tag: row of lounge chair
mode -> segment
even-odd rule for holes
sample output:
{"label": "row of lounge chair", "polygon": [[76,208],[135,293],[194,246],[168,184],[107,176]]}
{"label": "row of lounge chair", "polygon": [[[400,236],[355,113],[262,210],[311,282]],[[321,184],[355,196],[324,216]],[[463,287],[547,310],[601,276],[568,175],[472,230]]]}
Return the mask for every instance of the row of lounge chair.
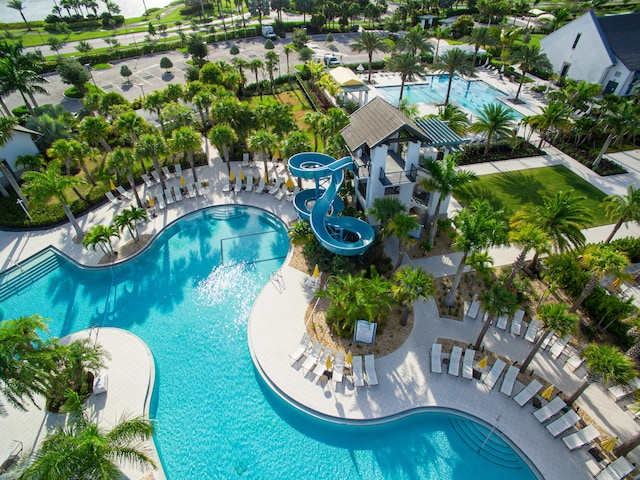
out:
{"label": "row of lounge chair", "polygon": [[310,336],[305,332],[295,350],[289,354],[291,365],[295,364],[304,358],[301,368],[305,374],[311,373],[315,377],[322,377],[327,371],[331,371],[331,378],[335,384],[341,383],[345,374],[345,369],[351,369],[351,379],[355,387],[363,387],[365,383],[369,386],[377,385],[378,381],[375,366],[375,359],[373,355],[364,355],[364,370],[363,368],[363,356],[353,356],[351,364],[346,363],[346,354],[342,351],[333,352],[331,348],[325,347],[318,341],[312,342]]}
{"label": "row of lounge chair", "polygon": [[[160,173],[156,170],[152,170],[151,173],[152,178],[147,174],[142,174],[142,178],[145,184],[148,188],[152,187],[157,184],[161,183]],[[165,179],[169,179],[174,177],[179,178],[183,176],[182,168],[180,164],[175,164],[174,169],[175,173],[170,172],[167,166],[163,166],[161,169],[163,175]]]}
{"label": "row of lounge chair", "polygon": [[117,198],[111,190],[105,193],[106,198],[114,205],[119,205],[122,201],[127,200],[132,200],[132,194],[124,189],[125,188],[121,186],[116,186]]}
{"label": "row of lounge chair", "polygon": [[233,192],[237,193],[243,190],[246,192],[254,192],[260,194],[265,192],[273,196],[278,200],[286,199],[291,202],[295,196],[301,189],[297,186],[290,192],[288,186],[282,183],[282,179],[278,177],[275,183],[270,187],[266,184],[264,179],[262,176],[257,186],[255,185],[253,175],[249,174],[246,178],[246,186],[240,177],[236,177],[235,184],[229,183],[223,186],[223,192]]}

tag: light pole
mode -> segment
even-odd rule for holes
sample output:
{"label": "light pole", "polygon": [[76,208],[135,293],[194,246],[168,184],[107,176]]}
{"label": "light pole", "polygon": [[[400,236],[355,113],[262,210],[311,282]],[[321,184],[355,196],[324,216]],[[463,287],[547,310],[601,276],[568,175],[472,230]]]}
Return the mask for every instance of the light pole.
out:
{"label": "light pole", "polygon": [[144,90],[143,85],[141,82],[138,86],[141,88],[143,99],[146,100],[146,96]]}
{"label": "light pole", "polygon": [[88,63],[84,65],[86,66],[85,67],[89,73],[95,88],[97,89],[97,86],[94,78],[92,74],[91,67],[89,63]]}

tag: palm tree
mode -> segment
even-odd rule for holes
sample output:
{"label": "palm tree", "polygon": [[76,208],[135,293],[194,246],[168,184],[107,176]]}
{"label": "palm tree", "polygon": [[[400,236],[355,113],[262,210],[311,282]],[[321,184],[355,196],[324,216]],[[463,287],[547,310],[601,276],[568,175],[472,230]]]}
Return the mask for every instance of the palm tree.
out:
{"label": "palm tree", "polygon": [[591,384],[601,380],[606,384],[610,382],[620,385],[626,385],[638,374],[635,370],[633,361],[622,353],[616,347],[600,344],[591,343],[580,353],[585,359],[585,364],[588,370],[587,379],[566,401],[567,405],[572,405]]}
{"label": "palm tree", "polygon": [[[3,40],[0,44],[0,91],[3,95],[7,95],[13,92],[18,91],[21,95],[25,104],[32,116],[35,116],[34,107],[38,106],[33,93],[49,94],[41,85],[48,83],[47,79],[39,73],[41,64],[44,60],[40,53],[32,52],[23,52],[23,47],[21,42],[9,43]],[[28,95],[30,101],[26,100]]]}
{"label": "palm tree", "polygon": [[501,30],[500,37],[500,42],[502,46],[500,57],[501,59],[505,59],[505,50],[515,44],[519,40],[523,30],[519,27],[511,26],[507,26]]}
{"label": "palm tree", "polygon": [[135,197],[138,208],[142,208],[142,203],[137,190],[134,177],[134,165],[137,159],[133,150],[128,148],[121,147],[117,147],[111,154],[108,161],[108,167],[116,172],[117,180],[119,183],[120,179],[120,175],[125,175],[132,191]]}
{"label": "palm tree", "polygon": [[41,447],[35,454],[33,462],[20,477],[25,479],[58,478],[86,478],[108,480],[123,477],[117,464],[128,464],[141,469],[150,467],[155,469],[156,465],[149,452],[139,446],[139,442],[149,440],[153,433],[152,424],[146,419],[140,417],[128,420],[122,419],[111,431],[106,431],[96,423],[79,418],[64,426],[58,426],[54,432],[43,441]]}
{"label": "palm tree", "polygon": [[586,268],[591,275],[590,279],[583,289],[580,295],[571,307],[570,312],[575,312],[587,297],[598,285],[600,281],[608,275],[613,275],[616,279],[624,276],[625,270],[629,265],[629,260],[626,255],[616,250],[612,246],[605,244],[590,245],[583,253],[581,262],[582,266]]}
{"label": "palm tree", "polygon": [[434,38],[437,40],[436,45],[435,52],[433,60],[434,65],[438,63],[438,58],[439,46],[440,40],[444,38],[446,35],[446,31],[442,28],[440,26],[436,26],[431,32]]}
{"label": "palm tree", "polygon": [[44,203],[51,197],[55,197],[60,203],[68,219],[71,223],[76,233],[76,241],[81,242],[84,235],[71,210],[65,194],[65,190],[85,183],[81,178],[60,175],[60,162],[54,159],[47,167],[44,171],[31,171],[23,174],[23,179],[25,182],[23,189],[27,196],[35,203]]}
{"label": "palm tree", "polygon": [[579,317],[568,311],[568,305],[565,303],[549,303],[539,307],[537,314],[537,319],[542,321],[543,327],[548,333],[540,335],[529,353],[520,368],[520,372],[524,373],[527,369],[535,356],[540,349],[546,338],[556,333],[561,338],[576,331],[579,324]]}
{"label": "palm tree", "polygon": [[482,111],[478,114],[477,121],[472,124],[470,128],[472,132],[486,135],[486,141],[484,155],[488,156],[490,148],[491,142],[494,138],[497,140],[510,136],[512,133],[514,126],[513,122],[515,118],[512,110],[501,104],[490,104],[483,105]]}
{"label": "palm tree", "polygon": [[183,126],[174,131],[173,131],[170,143],[171,150],[177,153],[183,153],[188,157],[193,176],[194,183],[198,181],[196,171],[194,157],[194,152],[201,150],[201,136],[193,127]]}
{"label": "palm tree", "polygon": [[250,61],[248,66],[250,70],[254,73],[256,81],[256,88],[262,99],[262,94],[259,81],[258,75],[260,70],[264,69],[264,62],[263,62],[259,59],[254,59]]}
{"label": "palm tree", "polygon": [[318,130],[318,134],[322,139],[326,149],[327,141],[339,133],[343,128],[349,124],[349,118],[346,112],[340,108],[329,108],[326,113],[322,116]]}
{"label": "palm tree", "polygon": [[537,128],[540,133],[540,141],[537,148],[542,147],[548,133],[551,128],[559,132],[568,129],[572,124],[570,118],[571,112],[565,103],[558,101],[550,101],[548,105],[540,108],[542,113],[529,117],[529,122],[533,128]]}
{"label": "palm tree", "polygon": [[471,33],[469,41],[475,47],[473,56],[472,61],[472,66],[476,67],[476,62],[479,49],[488,45],[492,45],[496,43],[496,39],[491,33],[490,29],[484,26],[480,26],[473,29]]}
{"label": "palm tree", "polygon": [[408,30],[402,38],[398,41],[398,45],[397,47],[399,51],[407,51],[415,56],[427,54],[431,54],[433,52],[434,48],[432,44],[427,41],[426,32],[421,27],[417,26]]}
{"label": "palm tree", "polygon": [[429,114],[424,118],[437,118],[446,123],[448,127],[460,136],[465,136],[469,127],[469,117],[461,108],[453,104],[446,104],[448,105],[438,107],[438,114]]}
{"label": "palm tree", "polygon": [[279,64],[279,54],[273,50],[266,52],[265,57],[266,61],[265,63],[265,67],[268,73],[270,82],[270,90],[273,95],[274,88],[274,71],[278,68]]}
{"label": "palm tree", "polygon": [[350,47],[353,52],[359,53],[365,51],[368,56],[368,83],[371,83],[372,65],[372,60],[374,52],[385,52],[389,51],[389,45],[383,38],[376,33],[371,31],[363,31],[358,39],[351,43]]}
{"label": "palm tree", "polygon": [[373,201],[371,208],[367,211],[367,215],[373,215],[376,220],[380,222],[381,226],[380,231],[383,238],[384,239],[386,235],[388,226],[392,218],[398,214],[405,212],[405,207],[398,198],[389,196],[383,197],[376,197]]}
{"label": "palm tree", "polygon": [[637,131],[637,120],[638,114],[637,110],[630,101],[624,101],[607,109],[604,117],[604,121],[600,123],[604,132],[608,134],[602,147],[593,163],[591,168],[594,169],[598,167],[604,155],[614,140],[623,138],[628,131]]}
{"label": "palm tree", "polygon": [[605,241],[605,243],[609,243],[618,231],[624,222],[633,221],[640,223],[640,189],[636,189],[635,185],[629,185],[627,191],[627,195],[610,195],[604,198],[603,202],[607,216],[612,221],[616,221],[613,229]]}
{"label": "palm tree", "polygon": [[[583,205],[584,197],[574,195],[572,192],[558,192],[553,198],[543,197],[543,204],[525,207],[516,213],[511,220],[512,229],[519,223],[535,224],[546,233],[551,240],[556,250],[562,252],[585,244],[585,237],[581,230],[587,225],[590,219],[589,211]],[[538,257],[537,250],[530,265],[536,266]]]}
{"label": "palm tree", "polygon": [[482,307],[488,316],[481,329],[476,340],[473,348],[477,350],[479,349],[493,319],[499,316],[513,313],[517,306],[517,297],[515,293],[494,282],[489,289],[481,294],[480,299]]}
{"label": "palm tree", "polygon": [[309,129],[314,136],[314,152],[318,152],[318,139],[319,135],[322,125],[324,113],[317,111],[306,112],[303,118],[303,122],[309,126]]}
{"label": "palm tree", "polygon": [[420,225],[416,217],[417,216],[407,214],[401,211],[392,217],[388,225],[389,234],[390,233],[398,238],[399,243],[398,248],[398,257],[394,268],[397,270],[402,262],[406,245],[414,239],[409,235],[420,227]]}
{"label": "palm tree", "polygon": [[[161,156],[165,156],[169,153],[169,149],[162,135],[158,134],[145,134],[139,140],[135,147],[136,156],[143,158],[151,158],[154,166],[157,172],[161,172],[159,157]],[[166,186],[163,175],[160,175],[162,189],[165,190]]]}
{"label": "palm tree", "polygon": [[[46,394],[50,385],[51,373],[55,368],[55,351],[57,347],[57,342],[47,335],[49,331],[47,321],[37,314],[32,316],[6,320],[0,323],[0,357],[2,361],[2,367],[0,371],[0,393],[8,403],[21,410],[26,411],[26,401],[35,404],[35,396]],[[6,415],[4,405],[0,402],[0,415]]]}
{"label": "palm tree", "polygon": [[256,132],[248,138],[248,147],[253,151],[258,153],[263,157],[263,161],[265,172],[268,172],[268,158],[275,147],[277,143],[277,139],[276,135],[266,130],[262,129]]}
{"label": "palm tree", "polygon": [[455,47],[447,51],[440,59],[438,63],[434,64],[434,70],[448,74],[448,85],[444,105],[448,105],[449,101],[452,82],[456,73],[460,75],[468,75],[473,73],[474,67],[471,62],[471,56],[459,48]]}
{"label": "palm tree", "polygon": [[91,145],[100,144],[106,152],[110,152],[113,150],[106,140],[111,129],[110,124],[102,117],[86,116],[78,126],[80,135],[85,141]]}
{"label": "palm tree", "polygon": [[399,72],[401,79],[401,86],[399,96],[398,105],[400,105],[402,101],[405,82],[414,80],[416,75],[423,74],[424,72],[424,68],[420,63],[420,58],[409,51],[398,53],[393,53],[387,65],[388,70]]}
{"label": "palm tree", "polygon": [[131,209],[124,209],[118,214],[114,216],[113,221],[114,225],[122,232],[126,227],[135,243],[139,242],[138,224],[141,222],[149,220],[148,219],[147,211],[142,208],[136,208],[132,206]]}
{"label": "palm tree", "polygon": [[457,170],[457,157],[452,155],[445,157],[442,161],[432,160],[428,160],[425,167],[430,176],[423,179],[420,186],[426,191],[435,191],[438,195],[435,209],[430,220],[429,244],[434,245],[437,231],[437,224],[443,200],[452,194],[454,190],[473,181],[477,176],[473,172],[466,170]]}
{"label": "palm tree", "polygon": [[420,266],[416,267],[406,266],[395,271],[393,279],[394,283],[392,290],[395,298],[403,309],[403,313],[400,324],[404,327],[407,323],[408,316],[412,311],[414,302],[420,299],[426,300],[434,295],[435,291],[435,285],[433,276],[424,270]]}
{"label": "palm tree", "polygon": [[535,224],[527,223],[517,223],[514,228],[509,231],[509,241],[511,245],[517,245],[522,247],[514,263],[511,271],[505,282],[504,287],[510,289],[513,281],[519,271],[523,270],[525,263],[525,259],[528,252],[533,249],[537,252],[546,252],[550,246],[550,240],[548,236],[540,227]]}
{"label": "palm tree", "polygon": [[456,250],[463,253],[453,280],[451,289],[444,300],[444,304],[449,307],[453,306],[455,302],[455,295],[461,279],[468,255],[476,251],[483,251],[495,246],[504,244],[507,239],[507,226],[502,217],[502,211],[495,211],[486,200],[474,199],[469,206],[461,211],[453,220],[456,230],[453,246]]}
{"label": "palm tree", "polygon": [[20,14],[23,20],[26,25],[28,31],[32,30],[23,13],[24,6],[21,0],[9,0],[7,7],[17,10]]}
{"label": "palm tree", "polygon": [[521,47],[514,51],[510,59],[515,63],[520,63],[520,69],[522,73],[517,91],[513,102],[517,103],[518,99],[526,74],[532,70],[551,70],[552,66],[549,60],[545,54],[540,54],[540,50],[539,46],[533,45],[524,45]]}
{"label": "palm tree", "polygon": [[210,108],[214,100],[214,95],[208,92],[203,91],[193,95],[192,102],[197,109],[203,126],[205,129],[208,125],[209,119],[209,114]]}
{"label": "palm tree", "polygon": [[290,54],[296,51],[291,43],[284,45],[283,51],[286,57],[287,67],[287,75],[290,76]]}
{"label": "palm tree", "polygon": [[47,151],[47,156],[55,160],[64,161],[65,165],[66,174],[68,177],[71,173],[71,164],[74,157],[74,149],[80,149],[80,144],[76,140],[58,139],[53,144]]}
{"label": "palm tree", "polygon": [[87,249],[91,248],[94,252],[98,245],[106,256],[113,256],[115,254],[112,243],[112,238],[120,238],[119,229],[115,226],[111,225],[107,226],[103,225],[95,225],[86,233],[82,241],[83,246]]}
{"label": "palm tree", "polygon": [[217,123],[208,133],[209,140],[221,151],[228,170],[229,176],[231,172],[229,153],[230,148],[238,139],[238,138],[234,130],[230,125],[223,123]]}

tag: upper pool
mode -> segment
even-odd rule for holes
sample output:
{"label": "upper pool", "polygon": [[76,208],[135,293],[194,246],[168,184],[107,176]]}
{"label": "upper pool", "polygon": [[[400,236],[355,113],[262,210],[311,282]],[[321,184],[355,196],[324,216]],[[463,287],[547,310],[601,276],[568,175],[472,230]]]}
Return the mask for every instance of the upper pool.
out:
{"label": "upper pool", "polygon": [[537,478],[501,436],[481,423],[452,414],[431,412],[412,415],[383,425],[339,425],[318,420],[289,406],[266,387],[253,367],[247,344],[247,322],[250,309],[259,291],[285,260],[289,245],[285,226],[271,214],[252,207],[220,206],[194,212],[169,226],[143,255],[120,265],[102,269],[84,269],[48,250],[0,278],[0,320],[38,313],[52,319],[51,334],[61,336],[96,325],[124,328],[136,334],[148,344],[156,363],[156,380],[151,412],[156,421],[156,442],[167,477],[173,480],[242,478],[247,479],[427,479],[450,480],[466,478],[482,479],[528,480]]}
{"label": "upper pool", "polygon": [[[490,103],[494,104],[507,105],[496,98],[501,97],[507,98],[505,93],[480,80],[465,80],[455,75],[452,83],[450,95],[450,102],[462,107],[477,117],[483,106]],[[423,83],[406,84],[403,93],[403,98],[407,98],[410,103],[443,103],[446,97],[449,75],[433,75],[427,77],[427,81]],[[397,106],[401,86],[382,86],[376,88],[386,100]],[[512,109],[516,120],[522,118],[521,114]]]}

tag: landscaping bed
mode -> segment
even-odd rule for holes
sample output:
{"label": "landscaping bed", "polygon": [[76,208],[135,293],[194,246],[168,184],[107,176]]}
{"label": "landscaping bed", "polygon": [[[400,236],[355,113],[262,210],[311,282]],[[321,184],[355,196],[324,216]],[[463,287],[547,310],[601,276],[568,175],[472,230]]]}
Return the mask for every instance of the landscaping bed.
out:
{"label": "landscaping bed", "polygon": [[627,170],[617,163],[605,157],[604,156],[596,169],[592,168],[593,163],[599,152],[577,146],[566,142],[556,141],[553,145],[562,151],[601,176],[606,176],[627,173]]}

